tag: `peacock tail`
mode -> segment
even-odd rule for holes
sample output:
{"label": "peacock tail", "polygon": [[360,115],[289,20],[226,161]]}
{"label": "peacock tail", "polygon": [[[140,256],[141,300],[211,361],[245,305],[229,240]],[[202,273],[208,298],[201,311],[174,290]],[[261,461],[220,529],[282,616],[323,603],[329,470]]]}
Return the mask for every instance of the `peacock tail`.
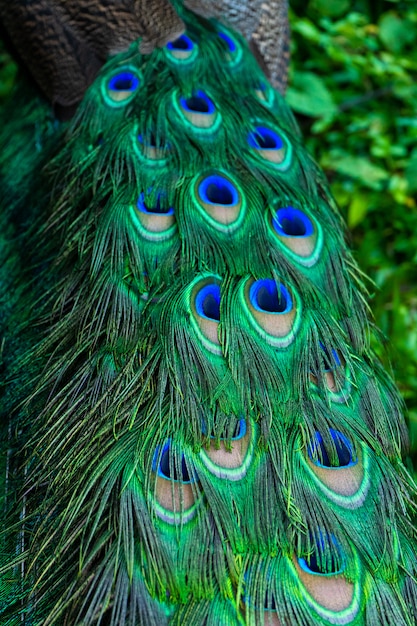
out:
{"label": "peacock tail", "polygon": [[187,30],[180,37],[144,55],[137,44],[109,58],[86,93],[71,122],[57,122],[49,105],[26,85],[17,90],[3,114],[1,140],[1,319],[3,327],[2,470],[4,478],[0,612],[2,624],[33,626],[181,626],[329,626],[411,626],[417,621],[416,540],[413,523],[415,486],[401,461],[407,449],[407,433],[397,390],[370,348],[367,296],[360,273],[346,245],[344,226],[322,173],[303,147],[303,140],[288,106],[263,73],[241,34],[217,20],[193,13],[179,3],[173,3]]}

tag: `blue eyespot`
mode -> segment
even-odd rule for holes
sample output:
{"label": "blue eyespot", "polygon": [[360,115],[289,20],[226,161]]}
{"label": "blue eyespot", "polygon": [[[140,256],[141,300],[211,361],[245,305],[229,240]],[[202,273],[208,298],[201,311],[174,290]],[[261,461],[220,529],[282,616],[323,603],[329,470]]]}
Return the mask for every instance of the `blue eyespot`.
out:
{"label": "blue eyespot", "polygon": [[287,237],[298,237],[303,238],[308,237],[314,234],[314,229],[312,221],[309,218],[304,212],[291,206],[288,206],[277,210],[272,222],[275,230],[279,235]]}
{"label": "blue eyespot", "polygon": [[310,574],[317,575],[334,576],[339,575],[344,571],[345,565],[341,547],[335,537],[331,534],[321,532],[314,538],[315,548],[306,558],[298,557],[298,562],[301,568],[306,572]]}
{"label": "blue eyespot", "polygon": [[210,115],[215,113],[216,109],[214,104],[212,101],[202,90],[198,90],[195,94],[189,98],[180,97],[180,103],[183,109],[191,113],[198,113]]}
{"label": "blue eyespot", "polygon": [[249,292],[249,298],[252,305],[258,312],[285,314],[289,313],[293,307],[292,299],[286,287],[282,284],[277,285],[273,279],[262,279],[254,282],[251,286]]}
{"label": "blue eyespot", "polygon": [[166,206],[163,202],[164,194],[158,194],[156,201],[153,206],[149,206],[149,205],[145,203],[145,195],[143,191],[139,197],[136,205],[138,210],[144,213],[150,214],[154,214],[173,215],[175,210],[171,207]]}
{"label": "blue eyespot", "polygon": [[180,463],[178,463],[179,459],[175,456],[171,460],[171,448],[170,443],[168,440],[163,446],[161,451],[159,445],[156,449],[153,460],[152,467],[153,471],[158,473],[160,477],[170,480],[179,481],[183,483],[190,483],[195,481],[190,475],[185,460],[184,454],[182,454]]}
{"label": "blue eyespot", "polygon": [[[266,594],[265,596],[264,605],[264,610],[269,611],[276,611],[277,607],[274,596]],[[265,618],[265,622],[267,621]]]}
{"label": "blue eyespot", "polygon": [[157,166],[166,163],[170,149],[170,145],[165,138],[155,134],[154,129],[143,133],[138,133],[136,136],[137,140],[136,149],[138,155],[141,160],[146,159],[149,165],[155,165]]}
{"label": "blue eyespot", "polygon": [[123,107],[134,99],[140,86],[140,72],[130,68],[131,67],[126,67],[115,73],[108,79],[104,78],[101,84],[101,93],[106,104],[113,108],[118,108]]}
{"label": "blue eyespot", "polygon": [[240,419],[235,428],[233,435],[231,439],[234,441],[241,439],[246,435],[247,429],[247,425],[246,420],[242,418],[243,419]]}
{"label": "blue eyespot", "polygon": [[210,320],[216,321],[220,321],[220,285],[213,283],[215,284],[209,284],[203,287],[197,294],[195,300],[196,311],[200,316]]}
{"label": "blue eyespot", "polygon": [[119,92],[132,92],[136,90],[139,85],[139,80],[137,76],[132,72],[128,71],[124,71],[115,75],[109,80],[108,85],[108,89],[112,91]]}
{"label": "blue eyespot", "polygon": [[194,47],[194,43],[192,41],[187,35],[183,34],[180,37],[173,41],[168,43],[166,47],[170,50],[183,51],[192,51]]}
{"label": "blue eyespot", "polygon": [[275,131],[270,128],[258,126],[248,135],[248,143],[250,147],[260,150],[279,150],[284,148],[284,143],[282,139]]}
{"label": "blue eyespot", "polygon": [[320,432],[316,431],[313,439],[308,446],[308,454],[311,461],[317,466],[331,469],[351,467],[357,464],[357,460],[354,456],[353,446],[349,439],[342,433],[330,427],[329,431],[333,444],[332,448],[328,449]]}
{"label": "blue eyespot", "polygon": [[256,96],[265,106],[269,108],[273,104],[274,100],[274,93],[270,86],[261,80],[259,83],[255,84],[253,88]]}
{"label": "blue eyespot", "polygon": [[237,190],[233,184],[227,179],[219,175],[211,175],[202,180],[199,185],[199,194],[203,202],[210,204],[214,204],[228,206],[236,205],[239,201],[239,195]]}
{"label": "blue eyespot", "polygon": [[324,367],[323,368],[325,372],[331,372],[336,368],[341,366],[341,361],[338,352],[333,347],[330,351],[320,340],[319,345],[322,351],[323,363]]}
{"label": "blue eyespot", "polygon": [[218,35],[222,40],[226,42],[228,49],[230,53],[234,53],[236,51],[237,47],[235,42],[230,36],[223,32],[219,32]]}
{"label": "blue eyespot", "polygon": [[[146,141],[146,145],[149,147],[158,149],[160,146],[157,145],[157,141],[155,136],[154,133],[151,133],[147,142]],[[138,134],[137,138],[139,142],[140,143],[144,145],[145,145],[145,140],[142,134]]]}

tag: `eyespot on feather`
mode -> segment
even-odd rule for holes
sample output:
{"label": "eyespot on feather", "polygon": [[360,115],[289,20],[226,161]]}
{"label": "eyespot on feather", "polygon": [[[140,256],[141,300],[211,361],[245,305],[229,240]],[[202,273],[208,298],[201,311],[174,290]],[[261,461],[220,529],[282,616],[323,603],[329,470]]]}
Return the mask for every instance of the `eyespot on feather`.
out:
{"label": "eyespot on feather", "polygon": [[310,541],[315,544],[315,549],[305,557],[299,557],[298,562],[300,566],[305,572],[322,576],[333,576],[340,575],[345,570],[345,560],[341,546],[333,534],[331,534],[320,531],[314,535],[310,533]]}
{"label": "eyespot on feather", "polygon": [[219,438],[211,437],[210,445],[207,449],[203,448],[200,452],[200,457],[204,464],[210,472],[220,478],[234,481],[239,480],[245,476],[249,468],[252,459],[254,446],[254,430],[252,425],[249,420],[241,418],[238,422],[238,428],[236,433],[230,440],[230,447],[226,447],[226,438]]}
{"label": "eyespot on feather", "polygon": [[184,119],[195,129],[202,131],[212,131],[217,129],[221,121],[221,117],[217,110],[215,105],[209,96],[203,90],[198,90],[190,97],[186,98],[182,96],[177,100],[174,94],[174,105]]}
{"label": "eyespot on feather", "polygon": [[162,200],[162,194],[158,195],[154,206],[149,206],[149,204],[145,202],[145,195],[143,191],[139,197],[136,204],[135,211],[137,218],[145,231],[154,235],[152,238],[159,235],[166,239],[168,234],[171,237],[175,230],[175,218],[174,209],[171,207],[164,207]]}
{"label": "eyespot on feather", "polygon": [[254,128],[247,136],[247,143],[252,152],[255,156],[263,161],[267,161],[273,166],[281,170],[286,170],[290,164],[292,153],[291,145],[282,132],[279,133],[271,127],[260,125]]}
{"label": "eyespot on feather", "polygon": [[287,347],[294,339],[300,323],[300,316],[301,302],[292,289],[291,293],[282,283],[278,283],[273,279],[268,278],[258,280],[248,279],[243,289],[243,302],[250,319],[257,330],[264,335],[268,342],[278,347]]}
{"label": "eyespot on feather", "polygon": [[359,609],[359,586],[348,581],[343,574],[346,568],[346,558],[342,548],[334,535],[320,532],[313,539],[316,548],[306,557],[293,557],[296,574],[308,595],[307,599],[321,616],[335,624],[347,624],[353,620]]}
{"label": "eyespot on feather", "polygon": [[330,451],[326,449],[321,434],[317,431],[313,440],[307,447],[306,461],[310,469],[319,480],[333,493],[348,498],[357,494],[356,502],[351,501],[343,503],[346,507],[362,502],[367,492],[367,485],[365,479],[365,464],[367,473],[370,473],[369,463],[365,461],[365,453],[360,446],[354,457],[353,447],[348,438],[334,430],[330,429],[331,438],[336,439],[335,452],[337,457],[332,464]]}
{"label": "eyespot on feather", "polygon": [[302,210],[287,205],[276,210],[275,214],[272,218],[272,225],[274,233],[280,242],[294,254],[303,259],[309,259],[312,261],[309,265],[314,264],[320,255],[316,254],[313,260],[313,255],[316,251],[318,235],[317,229],[310,218]]}
{"label": "eyespot on feather", "polygon": [[155,489],[154,496],[156,503],[155,512],[160,518],[169,523],[183,523],[188,521],[195,515],[195,497],[192,484],[198,480],[197,476],[190,473],[185,458],[184,454],[173,454],[169,439],[163,446],[157,446],[154,455],[152,463],[152,470],[155,476]]}
{"label": "eyespot on feather", "polygon": [[[267,592],[265,595],[264,603],[263,607],[259,607],[257,603],[253,603],[249,597],[244,597],[243,600],[248,615],[247,619],[247,623],[250,623],[250,620],[248,608],[251,607],[256,609],[258,619],[261,620],[258,623],[262,626],[282,626],[282,623],[276,613],[277,607],[275,599],[273,594]],[[263,616],[261,615],[263,610]]]}
{"label": "eyespot on feather", "polygon": [[197,178],[193,190],[194,201],[200,212],[211,225],[218,230],[229,233],[237,228],[240,224],[244,216],[245,208],[244,198],[240,190],[230,177],[220,173],[214,173],[207,176]]}
{"label": "eyespot on feather", "polygon": [[224,31],[220,31],[218,35],[224,47],[225,53],[225,59],[228,65],[231,67],[235,66],[240,63],[243,55],[242,49],[239,43],[232,34],[228,33]]}
{"label": "eyespot on feather", "polygon": [[[320,571],[322,566],[318,564],[317,556],[310,555],[309,559],[293,557],[293,562],[297,576],[311,600],[314,609],[323,617],[332,623],[343,624],[347,624],[353,620],[359,608],[359,603],[355,593],[355,585],[347,580],[343,575],[345,565],[334,571]],[[333,615],[337,616],[337,621],[332,620]]]}
{"label": "eyespot on feather", "polygon": [[140,158],[146,160],[150,164],[161,165],[165,165],[167,160],[167,147],[159,145],[153,133],[147,139],[141,134],[137,134],[135,146],[140,157]]}
{"label": "eyespot on feather", "polygon": [[322,358],[322,362],[317,364],[315,370],[310,372],[310,379],[314,386],[318,388],[320,379],[318,369],[321,370],[322,377],[326,386],[331,399],[336,402],[345,402],[350,393],[351,386],[349,378],[349,369],[347,366],[345,358],[335,348],[328,349],[320,340],[319,345],[321,350],[320,354]]}
{"label": "eyespot on feather", "polygon": [[353,445],[349,439],[342,433],[332,428],[329,428],[329,433],[332,441],[327,446],[323,435],[318,431],[315,432],[313,440],[309,444],[307,449],[310,460],[319,467],[330,468],[334,468],[353,467],[357,462],[357,458],[354,454],[354,450]]}
{"label": "eyespot on feather", "polygon": [[267,108],[271,108],[274,102],[274,92],[270,85],[262,81],[261,81],[256,85],[254,87],[254,93],[257,99]]}
{"label": "eyespot on feather", "polygon": [[188,63],[194,60],[197,54],[197,46],[186,34],[182,34],[180,37],[173,41],[168,43],[165,48],[168,58],[180,64],[183,63]]}
{"label": "eyespot on feather", "polygon": [[[245,616],[245,624],[252,624],[254,615],[256,615],[256,623],[260,626],[283,626],[277,614],[278,603],[275,597],[274,582],[273,578],[276,574],[271,574],[271,565],[269,565],[266,576],[266,580],[263,580],[265,574],[257,566],[256,571],[251,565],[244,575],[245,585],[245,589],[242,599]],[[250,580],[248,580],[250,574]]]}
{"label": "eyespot on feather", "polygon": [[115,73],[108,79],[103,80],[102,85],[102,93],[106,103],[113,107],[122,107],[131,101],[135,96],[140,86],[140,77],[137,72],[137,71],[130,68],[125,68]]}
{"label": "eyespot on feather", "polygon": [[191,289],[190,298],[190,306],[191,314],[206,348],[215,353],[221,353],[218,331],[220,316],[220,280],[213,276],[210,276],[197,281]]}

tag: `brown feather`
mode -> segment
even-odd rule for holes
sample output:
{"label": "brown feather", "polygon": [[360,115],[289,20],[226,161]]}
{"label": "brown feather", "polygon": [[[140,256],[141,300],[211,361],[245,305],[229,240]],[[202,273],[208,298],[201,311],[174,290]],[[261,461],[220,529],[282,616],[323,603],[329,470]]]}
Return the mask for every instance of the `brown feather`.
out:
{"label": "brown feather", "polygon": [[101,66],[108,56],[128,48],[132,42],[142,36],[141,51],[148,54],[155,47],[177,38],[184,30],[183,23],[167,0],[36,0],[31,2],[0,0],[0,17],[17,51],[46,97],[54,104],[69,107],[79,102]]}
{"label": "brown feather", "polygon": [[186,7],[206,17],[214,17],[229,25],[242,33],[251,44],[251,49],[275,88],[284,93],[286,89],[289,60],[289,38],[290,34],[288,18],[288,0],[183,0]]}

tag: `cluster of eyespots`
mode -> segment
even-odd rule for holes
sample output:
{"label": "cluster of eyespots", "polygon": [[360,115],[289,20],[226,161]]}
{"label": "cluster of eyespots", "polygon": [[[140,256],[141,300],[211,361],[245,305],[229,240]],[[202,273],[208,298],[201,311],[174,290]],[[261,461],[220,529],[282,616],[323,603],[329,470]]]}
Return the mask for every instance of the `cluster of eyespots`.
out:
{"label": "cluster of eyespots", "polygon": [[178,64],[187,64],[194,61],[198,53],[198,47],[196,43],[192,41],[188,35],[184,34],[180,36],[180,37],[173,41],[168,43],[165,48],[168,60]]}
{"label": "cluster of eyespots", "polygon": [[266,164],[270,164],[280,170],[286,170],[290,166],[292,155],[292,146],[283,132],[279,132],[271,127],[260,125],[254,128],[248,135],[247,140],[248,145],[256,157],[261,159]]}
{"label": "cluster of eyespots", "polygon": [[175,234],[176,230],[175,214],[173,207],[168,204],[166,196],[163,192],[156,194],[156,198],[154,202],[145,201],[145,194],[143,191],[137,200],[136,204],[132,209],[132,218],[136,227],[141,235],[146,239],[154,241],[164,241],[171,238]]}
{"label": "cluster of eyespots", "polygon": [[[184,523],[192,519],[195,514],[198,496],[201,492],[201,487],[196,486],[199,480],[191,452],[186,455],[178,449],[173,450],[171,440],[168,439],[165,443],[156,447],[152,462],[152,469],[155,479],[154,501],[156,514],[162,519],[170,523]],[[231,419],[235,426],[232,438],[226,432],[224,437],[214,436],[210,437],[210,444],[200,450],[199,459],[203,466],[217,478],[235,481],[239,480],[245,476],[251,463],[255,444],[255,433],[254,426],[246,419],[235,420]],[[201,431],[204,436],[204,423]]]}
{"label": "cluster of eyespots", "polygon": [[107,81],[103,81],[102,88],[103,97],[107,103],[114,107],[124,106],[134,98],[140,86],[140,82],[141,78],[136,69],[128,68],[119,70],[110,77]]}
{"label": "cluster of eyespots", "polygon": [[250,320],[255,327],[270,344],[279,347],[287,347],[294,339],[300,323],[301,303],[293,290],[271,278],[257,280],[249,279],[241,291],[241,296]]}
{"label": "cluster of eyespots", "polygon": [[[293,293],[283,283],[278,283],[272,278],[256,280],[248,279],[245,285],[241,287],[240,300],[244,310],[251,321],[263,338],[266,338],[269,343],[278,347],[284,347],[293,341],[295,333],[300,323],[298,319],[300,306],[297,298],[297,307],[296,307]],[[205,278],[197,278],[191,286],[190,308],[193,315],[192,320],[204,344],[210,351],[221,354],[220,344],[218,334],[218,325],[220,320],[221,300],[220,278],[216,277],[207,277]]]}
{"label": "cluster of eyespots", "polygon": [[203,176],[197,176],[192,187],[193,200],[196,207],[204,218],[217,230],[229,233],[236,229],[242,222],[244,215],[246,206],[244,196],[237,184],[228,173],[228,175],[219,172]]}
{"label": "cluster of eyespots", "polygon": [[[243,188],[228,174],[221,172],[217,172],[202,176],[196,176],[192,191],[193,199],[199,211],[216,230],[229,233],[235,230],[242,222],[246,208],[246,198]],[[276,209],[269,226],[275,238],[284,248],[286,254],[299,263],[307,267],[313,266],[319,259],[323,244],[323,237],[321,227],[304,211],[291,205]]]}
{"label": "cluster of eyespots", "polygon": [[[198,45],[186,33],[175,40],[167,44],[165,49],[168,59],[178,64],[188,64],[196,59],[198,52]],[[243,52],[241,47],[235,37],[230,33],[220,30],[217,34],[220,44],[224,51],[224,57],[227,64],[232,67],[238,64],[242,58]]]}

